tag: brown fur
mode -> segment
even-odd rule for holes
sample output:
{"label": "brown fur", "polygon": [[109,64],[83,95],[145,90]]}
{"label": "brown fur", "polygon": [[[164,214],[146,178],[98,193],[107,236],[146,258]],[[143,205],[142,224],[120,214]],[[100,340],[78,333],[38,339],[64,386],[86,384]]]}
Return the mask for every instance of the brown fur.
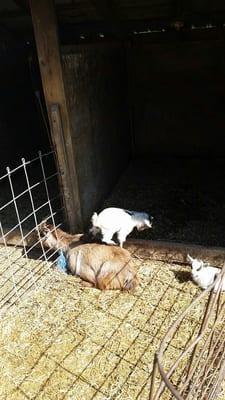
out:
{"label": "brown fur", "polygon": [[73,235],[66,232],[65,232],[59,228],[55,228],[53,224],[47,224],[45,220],[40,225],[39,227],[39,231],[42,237],[42,242],[45,247],[55,249],[61,249],[66,250],[71,242],[79,242],[81,239],[83,235],[79,234]]}
{"label": "brown fur", "polygon": [[43,245],[55,249],[63,248],[68,262],[68,269],[72,274],[76,275],[93,286],[102,290],[110,289],[131,290],[139,285],[139,279],[135,271],[131,265],[131,258],[130,253],[126,250],[116,246],[108,246],[103,244],[93,243],[83,243],[83,235],[70,235],[60,229],[56,228],[49,224],[43,223],[42,226],[41,233],[46,235],[43,239]]}
{"label": "brown fur", "polygon": [[116,246],[108,246],[103,244],[89,243],[78,245],[72,243],[67,253],[68,267],[72,274],[77,274],[84,280],[92,283],[94,287],[96,287],[102,290],[109,289],[132,290],[139,284],[139,280],[132,266],[130,265],[131,257],[129,252]]}

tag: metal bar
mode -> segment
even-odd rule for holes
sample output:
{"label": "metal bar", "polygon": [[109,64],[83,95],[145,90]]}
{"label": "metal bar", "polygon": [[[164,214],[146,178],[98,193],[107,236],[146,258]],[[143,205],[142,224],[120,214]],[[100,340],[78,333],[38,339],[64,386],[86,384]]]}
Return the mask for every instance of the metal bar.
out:
{"label": "metal bar", "polygon": [[[28,274],[25,274],[18,282],[17,280],[16,287],[17,287],[18,299],[20,298],[19,293],[19,292],[26,284],[26,283],[30,281],[30,278],[26,279],[28,277]],[[42,264],[42,263],[47,261],[48,262],[58,251],[59,250],[55,250],[54,252],[50,254],[50,256],[46,258],[46,261],[41,260],[42,256],[41,256],[36,260],[40,261],[35,268],[36,268]],[[5,300],[5,304],[4,302],[3,305],[0,306],[2,307],[7,303],[14,297],[13,292],[9,298],[6,297],[13,291],[11,291],[7,293],[1,300]],[[35,273],[34,275],[38,275],[39,277],[38,273],[41,269],[40,267]],[[48,267],[45,271],[44,274],[49,271],[49,265]],[[30,288],[34,285],[31,283],[32,284],[28,287]],[[27,280],[24,283],[23,280],[25,279]],[[18,287],[19,284],[22,283],[22,285]],[[47,251],[49,252],[52,250],[50,249]],[[36,284],[38,280],[39,279],[36,279]],[[15,300],[14,304],[16,302]],[[43,275],[42,273],[41,276]],[[47,252],[46,253],[47,255]]]}
{"label": "metal bar", "polygon": [[[18,195],[15,196],[15,200],[16,200],[21,197],[27,193],[29,193],[29,189],[27,189],[25,190]],[[32,189],[44,183],[44,180],[41,181],[36,183],[30,186],[30,189]],[[3,205],[5,206],[0,207],[0,211],[1,211],[11,204],[12,204],[14,200],[11,200],[7,203]],[[57,176],[58,176],[58,172],[55,173],[50,176],[45,179],[48,180],[49,180]]]}
{"label": "metal bar", "polygon": [[[209,298],[206,308],[201,327],[199,333],[203,332],[208,319],[212,311],[213,307],[217,301],[217,299],[220,295],[219,291],[215,294],[212,290]],[[195,370],[195,366],[193,367],[194,358],[197,350],[197,346],[195,347],[193,351],[190,361],[187,373],[187,377],[186,381],[182,390],[183,391],[190,381],[191,380]],[[220,277],[218,276],[214,283],[213,282],[212,289],[213,289],[215,285],[219,282]],[[223,278],[221,275],[221,280],[220,285],[221,287]]]}
{"label": "metal bar", "polygon": [[[24,218],[16,225],[4,235],[7,236],[11,233],[15,231],[16,228],[20,227],[20,225],[27,221],[32,215],[33,217],[33,210],[30,214],[29,214]],[[48,204],[48,201],[47,201],[37,208],[34,211],[37,212],[41,210],[43,208]],[[52,200],[52,201],[56,200],[59,196],[57,194]],[[24,238],[29,236],[29,233],[25,235],[22,237]],[[36,228],[34,228],[29,232],[31,233]],[[62,210],[64,208],[62,208],[58,210]],[[0,239],[1,241],[1,236]]]}
{"label": "metal bar", "polygon": [[[212,400],[216,398],[216,395],[221,385],[224,380],[225,372],[225,360],[223,360],[222,365],[221,369],[220,367],[219,376],[217,382],[212,389],[211,393],[209,395],[208,400]],[[223,355],[225,352],[225,347],[224,350]]]}
{"label": "metal bar", "polygon": [[[2,235],[4,239],[4,243],[7,257],[8,263],[8,267],[12,266],[11,265],[11,261],[9,256],[7,247],[4,236],[3,228],[1,222],[0,223],[0,230]],[[13,285],[14,290],[17,297],[18,299],[18,293],[16,284],[14,276],[12,272],[11,273]]]}
{"label": "metal bar", "polygon": [[[50,212],[52,221],[54,226],[54,229],[56,226],[54,216],[50,199],[49,192],[47,184],[46,176],[44,166],[41,155],[41,154],[40,150],[39,153],[41,168],[45,184],[45,189],[49,205]],[[56,236],[58,242],[58,233],[56,229],[55,228]]]}
{"label": "metal bar", "polygon": [[[180,392],[183,392],[185,388],[187,388],[191,380],[192,380],[192,388],[190,389],[189,390],[187,395],[186,400],[189,399],[192,392],[194,387],[194,390],[200,384],[193,384],[193,380],[192,379],[196,370],[200,363],[204,355],[204,353],[206,350],[206,346],[209,341],[210,344],[210,340],[213,334],[214,330],[216,326],[214,324],[214,327],[210,329],[212,330],[207,338],[206,342],[199,355],[198,356],[198,361],[194,366],[192,370],[192,374],[190,378],[186,381],[184,386]],[[206,359],[204,364],[201,368],[199,373],[198,374],[195,379],[197,382],[198,376],[200,376],[202,384],[204,383],[204,378],[205,374],[203,372],[205,368],[205,364],[207,361],[207,359]]]}
{"label": "metal bar", "polygon": [[[11,168],[7,167],[8,177],[10,185],[11,192],[13,197],[13,201],[15,209],[20,231],[22,239],[22,243],[25,256],[27,259],[27,255],[25,242],[23,237],[23,233],[22,224],[20,218],[20,216],[17,204],[15,197],[14,189],[10,173],[10,169]],[[35,282],[31,268],[30,270],[31,278],[33,282],[34,286],[35,284]]]}
{"label": "metal bar", "polygon": [[[171,326],[165,335],[162,341],[159,349],[158,358],[162,358],[163,353],[166,346],[166,344],[169,340],[174,334],[178,326],[182,320],[197,302],[207,294],[216,284],[217,280],[205,290],[197,297],[194,300],[184,311]],[[198,343],[204,334],[204,332],[207,327],[207,320],[209,316],[209,312],[206,312],[204,316],[204,328],[197,338],[186,348],[184,352],[181,352],[176,361],[167,373],[166,375],[168,379],[172,374],[178,365],[181,359],[188,354],[188,352],[192,350]],[[154,398],[154,399],[158,399],[161,395],[164,390],[165,386],[165,382],[162,382]],[[211,306],[210,307],[211,302],[210,300],[212,295],[210,295],[208,309],[214,304],[217,299],[217,293],[214,298]]]}
{"label": "metal bar", "polygon": [[[18,249],[16,248],[20,246],[19,245],[18,243],[15,247],[14,245],[14,249],[10,254],[11,257],[16,251]],[[13,259],[13,260],[14,266],[16,262],[20,259],[21,259],[21,255],[20,255],[15,259]],[[19,268],[14,270],[14,275],[16,275],[16,273],[20,271],[20,266]],[[52,250],[50,249],[49,249],[44,252],[47,254]],[[4,283],[6,283],[11,279],[9,278],[5,280]],[[28,255],[31,249],[30,247],[27,251],[27,253]],[[36,230],[36,227],[35,227],[29,232],[33,232],[31,231]],[[39,241],[34,244],[36,245],[31,248],[34,248],[39,242]],[[8,251],[8,247],[6,242],[7,251]],[[6,268],[3,272],[7,270],[7,268]],[[51,217],[46,218],[48,219]],[[59,226],[62,224],[57,225]],[[2,285],[0,286],[1,288],[2,286]],[[40,260],[40,257],[39,258]],[[24,269],[24,266],[23,267]]]}
{"label": "metal bar", "polygon": [[154,385],[156,377],[157,371],[157,357],[155,352],[155,354],[153,363],[153,367],[151,380],[149,396],[149,400],[153,400],[154,389]]}
{"label": "metal bar", "polygon": [[177,400],[184,400],[184,399],[172,384],[169,380],[166,373],[165,373],[163,368],[160,362],[158,354],[156,354],[157,362],[160,374],[164,381],[166,385],[169,389],[172,394],[174,395]]}

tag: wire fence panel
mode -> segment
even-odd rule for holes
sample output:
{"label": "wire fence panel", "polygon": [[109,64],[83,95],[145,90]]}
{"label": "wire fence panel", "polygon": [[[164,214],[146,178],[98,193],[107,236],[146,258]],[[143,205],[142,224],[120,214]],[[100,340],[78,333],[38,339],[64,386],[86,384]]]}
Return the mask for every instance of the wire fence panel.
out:
{"label": "wire fence panel", "polygon": [[[165,335],[155,356],[153,368],[146,372],[143,356],[148,347],[151,348],[151,341],[147,344],[150,331],[152,339],[156,339],[156,334],[162,330],[160,326],[156,329],[154,338],[153,329],[159,316],[155,315],[161,301],[168,296],[172,296],[172,292],[166,294],[170,289],[170,281],[165,282],[158,279],[159,288],[163,290],[157,302],[148,304],[153,288],[148,289],[154,275],[148,280],[145,288],[140,288],[138,293],[121,298],[119,293],[103,306],[101,313],[109,320],[112,315],[115,323],[119,307],[122,316],[118,318],[118,331],[122,325],[129,338],[126,326],[133,323],[132,328],[138,334],[132,339],[131,346],[141,336],[145,337],[145,343],[140,340],[140,347],[137,353],[136,366],[141,372],[143,366],[144,376],[143,385],[135,396],[137,400],[141,399],[141,393],[148,384],[151,376],[150,400],[167,400],[175,398],[179,400],[212,400],[216,398],[225,374],[225,302],[221,290],[221,285],[225,275],[225,264],[220,275],[211,287],[204,291],[193,300],[190,294],[187,310],[180,314]],[[13,305],[17,303],[28,293],[46,283],[46,275],[55,263],[58,257],[58,250],[44,249],[39,228],[44,219],[53,226],[52,230],[62,225],[63,217],[63,210],[61,198],[58,187],[58,173],[55,168],[54,151],[43,155],[40,151],[37,157],[30,161],[22,159],[20,165],[13,169],[7,167],[6,172],[0,179],[0,314],[4,313]],[[178,302],[178,298],[185,295],[181,289],[168,308],[163,309],[163,319],[170,317]],[[84,301],[85,307],[92,307],[94,296],[91,291],[87,296]],[[128,363],[125,356],[130,350],[128,343],[120,358],[116,355],[119,365],[121,361]],[[109,336],[105,335],[105,340],[102,344],[102,349],[106,347],[114,334],[118,334],[116,327]],[[116,312],[107,315],[107,307],[111,307],[118,300],[120,305],[115,308]],[[140,312],[140,304],[142,309],[144,305],[149,306],[149,313]],[[65,281],[64,289],[66,300],[69,287]],[[143,317],[143,322],[139,326],[137,320],[139,315]],[[218,283],[221,278],[217,292],[211,291]],[[81,291],[74,291],[73,296],[80,296]],[[97,301],[95,313],[99,312],[99,305]],[[125,395],[128,387],[124,379]],[[133,371],[129,369],[127,380]],[[82,304],[82,310],[78,310],[81,315],[84,309]],[[87,323],[86,328],[91,327],[91,323]],[[157,278],[152,284],[157,285]],[[131,308],[128,300],[132,300]],[[75,320],[73,314],[70,320]],[[146,266],[143,259],[141,263]]]}
{"label": "wire fence panel", "polygon": [[46,273],[57,257],[57,253],[44,249],[38,228],[41,222],[45,219],[56,227],[60,226],[63,219],[63,211],[61,195],[58,188],[58,173],[55,166],[54,152],[42,154],[40,151],[35,159],[28,161],[23,158],[20,165],[13,169],[6,167],[6,172],[0,179],[0,289],[0,309],[2,314],[11,306],[21,299],[27,292],[36,287],[42,282],[42,278]]}
{"label": "wire fence panel", "polygon": [[[162,340],[158,351],[155,355],[154,365],[152,374],[150,395],[149,400],[168,399],[189,400],[211,400],[216,399],[225,375],[225,327],[224,323],[225,313],[225,304],[224,297],[221,290],[223,281],[225,278],[225,263],[220,274],[215,281],[208,289],[203,291],[186,309],[171,326]],[[177,358],[173,358],[173,361],[170,366],[165,366],[166,353],[168,348],[172,346],[179,332],[182,332],[183,338],[181,350]],[[199,318],[200,326],[193,335],[191,339],[185,340],[185,329],[189,330],[192,323],[192,316],[199,312]],[[220,282],[216,291],[215,288],[218,282]],[[207,303],[203,302],[208,295]]]}

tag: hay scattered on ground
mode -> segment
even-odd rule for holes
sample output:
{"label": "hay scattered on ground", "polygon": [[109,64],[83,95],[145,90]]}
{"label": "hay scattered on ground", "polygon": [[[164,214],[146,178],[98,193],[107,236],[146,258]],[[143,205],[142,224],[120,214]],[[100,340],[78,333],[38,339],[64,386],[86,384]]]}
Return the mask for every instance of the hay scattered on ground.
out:
{"label": "hay scattered on ground", "polygon": [[[53,270],[46,277],[45,286],[32,293],[16,307],[12,308],[2,320],[0,339],[1,372],[0,377],[0,399],[77,399],[94,400],[116,399],[121,400],[148,399],[150,379],[154,352],[158,348],[160,340],[174,319],[192,300],[199,290],[189,279],[187,268],[156,261],[152,261],[147,258],[134,257],[134,264],[141,278],[141,286],[132,293],[123,293],[116,291],[108,291],[102,292],[96,289],[83,288],[79,279]],[[173,341],[173,346],[168,347],[165,357],[165,365],[169,365],[196,328],[201,310],[200,308]]]}
{"label": "hay scattered on ground", "polygon": [[[0,245],[0,286],[1,290],[0,295],[0,315],[5,312],[20,299],[24,297],[36,287],[41,286],[46,274],[52,267],[52,263],[50,262],[44,261],[38,257],[35,259],[26,257],[23,248],[10,246],[6,247]],[[40,250],[37,255],[40,256]]]}
{"label": "hay scattered on ground", "polygon": [[217,400],[225,400],[225,382],[222,386],[222,387]]}

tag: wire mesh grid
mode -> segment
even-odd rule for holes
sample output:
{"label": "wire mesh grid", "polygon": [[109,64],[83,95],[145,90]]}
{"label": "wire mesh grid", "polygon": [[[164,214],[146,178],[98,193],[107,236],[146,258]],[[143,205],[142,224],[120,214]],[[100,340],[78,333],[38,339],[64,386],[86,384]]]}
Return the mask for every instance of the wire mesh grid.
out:
{"label": "wire mesh grid", "polygon": [[55,156],[53,151],[43,154],[39,152],[37,157],[27,162],[23,157],[20,165],[13,169],[6,167],[6,172],[0,179],[0,285],[1,289],[0,302],[0,307],[1,313],[5,312],[9,307],[17,302],[31,289],[41,284],[42,278],[47,272],[54,261],[56,253],[43,248],[38,227],[43,219],[46,219],[56,227],[60,225],[62,220],[63,210],[61,198],[58,188],[58,173],[55,167]]}
{"label": "wire mesh grid", "polygon": [[[225,305],[220,291],[215,294],[205,291],[193,300],[190,294],[181,289],[172,287],[173,278],[168,279],[163,265],[156,268],[150,279],[146,280],[145,286],[122,302],[120,292],[111,295],[101,310],[99,299],[101,295],[86,294],[78,289],[70,293],[68,281],[64,282],[66,295],[63,299],[60,323],[64,324],[62,330],[51,332],[51,340],[48,347],[41,350],[40,356],[33,363],[28,375],[25,374],[15,389],[15,393],[31,390],[29,374],[37,373],[44,354],[51,358],[48,353],[62,335],[73,337],[71,347],[62,348],[60,359],[55,363],[56,354],[52,357],[54,368],[38,390],[43,393],[52,385],[51,381],[61,371],[68,379],[69,383],[64,392],[68,393],[77,385],[83,385],[91,394],[85,398],[95,399],[96,389],[100,399],[104,399],[114,378],[117,382],[110,390],[115,398],[127,398],[129,390],[133,399],[168,399],[172,398],[192,400],[197,399],[214,399],[224,376],[225,364],[225,328],[222,323],[225,315]],[[7,168],[6,174],[0,178],[1,193],[0,222],[0,281],[1,289],[0,304],[1,314],[5,312],[33,289],[45,284],[44,278],[55,261],[57,254],[43,248],[38,228],[43,219],[49,220],[55,228],[61,226],[63,209],[57,183],[58,173],[55,169],[54,152],[43,154],[39,152],[38,157],[30,161],[22,160],[21,165],[13,169]],[[182,303],[185,296],[188,300],[189,307],[181,314],[166,334],[156,354],[152,371],[152,358],[164,331],[165,322],[173,320],[180,312],[175,306]],[[105,372],[100,371],[93,385],[91,378],[94,370],[95,374],[105,357],[110,365],[110,370],[104,365]],[[56,295],[46,293],[46,302],[58,302],[61,287]],[[46,323],[39,304],[39,316],[43,319],[42,324],[48,326],[52,316],[46,313]],[[71,365],[79,365],[81,351],[84,357],[80,373],[78,366],[76,372],[72,372]],[[77,295],[77,301],[84,301],[85,306],[79,303],[78,314],[74,310],[74,301]],[[98,326],[92,319],[92,315],[99,321],[103,320],[108,331],[102,325]],[[86,342],[93,349],[85,354]],[[146,269],[143,259],[140,259],[140,268]],[[89,322],[85,325],[85,333],[79,327],[86,323],[86,316]],[[120,330],[126,338],[124,345]],[[149,395],[149,383],[152,375],[152,382]],[[54,276],[54,287],[58,278]],[[28,379],[30,388],[25,387]],[[167,305],[165,298],[171,299]],[[85,364],[86,355],[90,356]],[[71,308],[72,302],[72,314],[68,314]],[[134,256],[138,258],[138,250]],[[117,301],[120,309],[118,314]]]}
{"label": "wire mesh grid", "polygon": [[[93,290],[83,291],[76,284],[68,285],[69,281],[57,283],[57,276],[54,276],[54,290],[41,299],[43,305],[46,299],[49,312],[43,311],[39,304],[39,310],[40,320],[36,323],[46,331],[51,325],[51,334],[46,343],[35,335],[32,353],[36,354],[35,345],[39,348],[40,355],[35,359],[34,355],[29,363],[33,367],[19,382],[15,390],[33,398],[46,398],[51,391],[51,396],[56,395],[54,389],[60,380],[61,399],[79,398],[104,400],[107,398],[140,400],[148,398],[150,378],[152,367],[152,357],[165,327],[163,322],[168,320],[178,312],[176,304],[181,301],[185,295],[185,290],[179,287],[179,282],[174,294],[173,280],[173,273],[170,272],[170,279],[163,280],[164,263],[156,263],[151,268],[152,272],[149,276],[146,272],[146,259],[138,257],[139,271],[144,274],[145,285],[133,293],[124,294],[118,291],[101,292]],[[53,363],[52,369],[39,386],[32,387],[35,376],[35,383],[39,378],[38,374],[43,361],[43,357],[47,357],[49,364]],[[169,357],[179,350],[176,345],[170,346],[170,353]],[[87,391],[82,395],[77,388],[82,386]],[[193,299],[187,291],[186,297],[189,304]],[[52,330],[53,313],[57,322]],[[135,248],[133,255],[135,259],[139,249]],[[166,297],[171,299],[171,303],[164,302]],[[60,310],[60,329],[57,328]],[[150,294],[156,288],[153,299]],[[193,336],[190,331],[189,337]],[[32,319],[32,330],[34,328]],[[69,277],[64,275],[65,279]]]}
{"label": "wire mesh grid", "polygon": [[[225,375],[225,328],[224,324],[225,310],[225,303],[222,291],[222,286],[225,276],[225,263],[220,274],[212,285],[201,293],[186,309],[171,326],[160,343],[159,350],[155,354],[154,364],[151,381],[150,400],[167,399],[175,398],[179,400],[212,400],[217,398]],[[208,298],[199,317],[200,326],[191,339],[183,341],[181,350],[177,357],[173,359],[169,366],[166,366],[164,361],[165,355],[168,345],[172,346],[176,337],[183,328],[188,319],[196,313],[197,309],[208,295]]]}

